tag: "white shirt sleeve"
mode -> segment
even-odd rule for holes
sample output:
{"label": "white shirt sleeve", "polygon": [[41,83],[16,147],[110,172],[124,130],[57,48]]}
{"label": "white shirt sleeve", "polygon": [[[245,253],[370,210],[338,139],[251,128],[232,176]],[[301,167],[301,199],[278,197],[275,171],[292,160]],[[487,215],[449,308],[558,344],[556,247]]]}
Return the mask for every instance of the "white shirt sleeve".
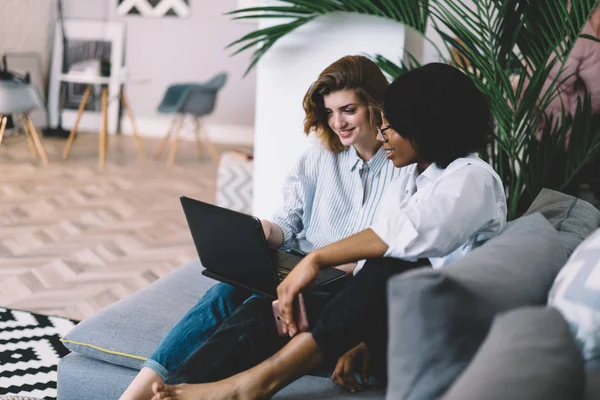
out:
{"label": "white shirt sleeve", "polygon": [[503,190],[491,173],[482,167],[470,164],[465,164],[438,181],[425,198],[415,195],[404,208],[394,207],[387,208],[374,223],[371,228],[389,247],[384,256],[405,259],[411,261],[421,258],[444,257],[462,245],[481,228],[501,217],[496,199],[502,196],[497,193],[498,190]]}

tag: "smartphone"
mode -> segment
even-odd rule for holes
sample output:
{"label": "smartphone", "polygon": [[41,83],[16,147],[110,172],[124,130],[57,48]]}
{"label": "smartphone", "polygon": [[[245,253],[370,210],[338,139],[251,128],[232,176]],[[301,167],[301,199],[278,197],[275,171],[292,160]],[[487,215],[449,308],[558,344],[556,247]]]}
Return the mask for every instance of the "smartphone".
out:
{"label": "smartphone", "polygon": [[[293,306],[293,310],[295,322],[299,332],[304,332],[309,330],[308,320],[304,300],[302,293],[300,293],[295,300]],[[286,336],[288,335],[283,333],[283,324],[279,310],[279,301],[275,300],[272,304],[277,330],[280,336]]]}

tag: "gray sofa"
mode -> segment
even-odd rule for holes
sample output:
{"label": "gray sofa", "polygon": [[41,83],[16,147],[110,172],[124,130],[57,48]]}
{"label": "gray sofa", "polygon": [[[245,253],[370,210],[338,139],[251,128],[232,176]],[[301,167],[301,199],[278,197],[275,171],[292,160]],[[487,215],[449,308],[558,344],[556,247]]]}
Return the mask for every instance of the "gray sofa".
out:
{"label": "gray sofa", "polygon": [[[334,384],[325,376],[305,376],[276,395],[276,399],[438,399],[454,400],[499,399],[600,399],[600,367],[584,365],[566,323],[559,313],[545,306],[547,295],[555,276],[576,246],[600,225],[600,212],[588,203],[567,195],[545,190],[538,197],[526,215],[516,220],[499,236],[443,270],[418,270],[390,280],[388,293],[390,309],[389,382],[352,395]],[[63,340],[72,352],[60,361],[58,368],[58,398],[62,400],[117,399],[165,334],[214,282],[201,274],[202,265],[197,261],[183,266],[139,292],[110,306],[76,326]]]}

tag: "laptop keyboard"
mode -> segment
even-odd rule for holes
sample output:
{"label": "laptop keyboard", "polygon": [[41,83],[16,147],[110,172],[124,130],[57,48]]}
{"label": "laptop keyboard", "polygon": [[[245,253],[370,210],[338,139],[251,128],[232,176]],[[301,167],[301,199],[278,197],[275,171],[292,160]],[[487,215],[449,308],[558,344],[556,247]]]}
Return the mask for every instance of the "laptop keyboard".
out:
{"label": "laptop keyboard", "polygon": [[291,271],[283,268],[277,268],[276,274],[279,281],[280,282],[282,282],[287,276]]}

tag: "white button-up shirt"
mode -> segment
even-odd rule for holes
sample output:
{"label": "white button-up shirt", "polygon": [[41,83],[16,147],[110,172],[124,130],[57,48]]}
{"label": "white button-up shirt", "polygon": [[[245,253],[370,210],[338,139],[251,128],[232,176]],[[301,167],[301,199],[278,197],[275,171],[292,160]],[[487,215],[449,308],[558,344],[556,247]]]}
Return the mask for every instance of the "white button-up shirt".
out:
{"label": "white button-up shirt", "polygon": [[[504,188],[500,178],[491,166],[474,154],[454,161],[446,169],[440,169],[434,163],[419,175],[416,164],[402,168],[399,176],[390,184],[377,213],[375,221],[370,227],[389,247],[384,256],[414,261],[421,258],[429,258],[433,267],[437,268],[455,261],[473,248],[501,232],[506,222],[507,209]],[[360,262],[354,272],[355,274],[361,269],[364,262]]]}

